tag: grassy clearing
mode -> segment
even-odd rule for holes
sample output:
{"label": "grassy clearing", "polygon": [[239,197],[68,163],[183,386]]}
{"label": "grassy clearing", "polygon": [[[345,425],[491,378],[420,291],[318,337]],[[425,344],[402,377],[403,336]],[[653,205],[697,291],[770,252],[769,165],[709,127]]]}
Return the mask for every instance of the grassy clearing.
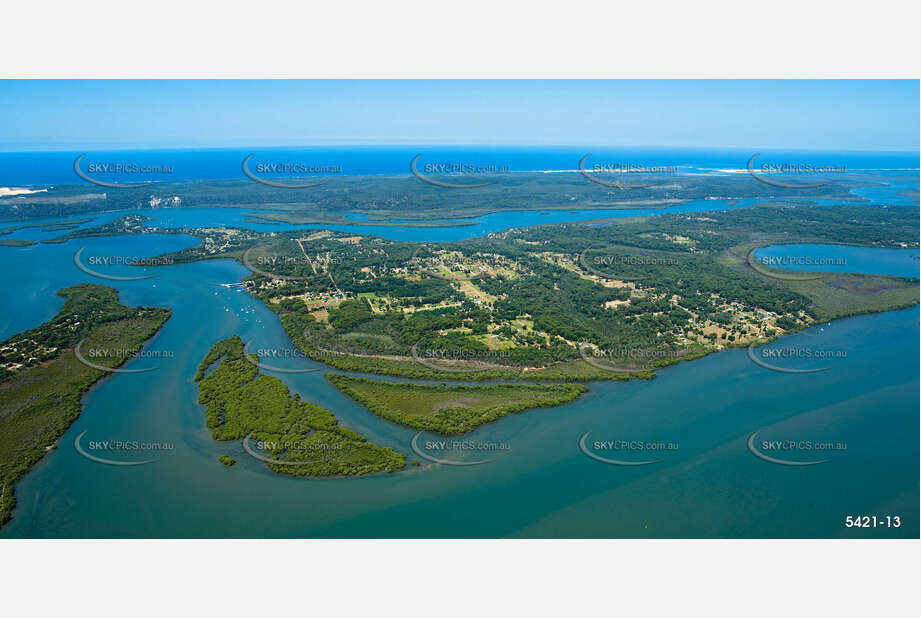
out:
{"label": "grassy clearing", "polygon": [[786,282],[789,288],[809,298],[815,304],[817,317],[821,321],[833,319],[844,316],[892,310],[908,307],[918,303],[919,293],[918,281],[904,278],[879,275],[857,275],[834,273],[820,279],[810,281]]}

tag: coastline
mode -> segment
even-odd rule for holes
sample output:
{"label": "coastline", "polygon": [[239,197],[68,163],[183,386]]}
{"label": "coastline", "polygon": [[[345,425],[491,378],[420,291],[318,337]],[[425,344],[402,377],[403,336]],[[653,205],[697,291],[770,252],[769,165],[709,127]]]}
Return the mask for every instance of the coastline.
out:
{"label": "coastline", "polygon": [[[44,395],[60,409],[61,418],[40,436],[37,444],[21,453],[12,470],[7,470],[0,482],[3,499],[0,503],[0,528],[10,520],[16,503],[15,485],[51,451],[57,448],[60,440],[82,414],[85,395],[101,381],[113,374],[110,370],[117,369],[132,359],[128,356],[112,357],[116,362],[109,367],[108,371],[92,368],[76,356],[75,348],[65,348],[49,363],[40,364],[1,382],[0,387],[5,390],[7,396],[27,381],[42,380],[38,374],[49,373],[67,364],[76,369],[72,374],[64,373],[72,381],[66,384],[71,387],[62,394],[57,394],[54,390],[59,384],[46,379],[41,385],[50,391]],[[144,319],[151,321],[151,327],[147,328],[144,336],[133,336],[122,331],[122,344],[128,349],[140,350],[160,332],[171,316],[171,310],[162,308],[130,307],[119,303],[120,307],[138,310],[153,310],[156,315]],[[90,338],[99,330],[110,327],[113,323],[99,322],[88,330],[83,340]],[[15,421],[15,412],[1,419],[7,423]],[[33,394],[21,410],[31,410]],[[98,286],[114,291],[117,299],[117,290],[108,286]],[[121,323],[140,318],[122,318]],[[80,286],[74,286],[60,291],[65,292]],[[8,341],[23,334],[22,333],[9,337]],[[81,380],[77,370],[85,374]],[[86,371],[83,366],[91,369]]]}

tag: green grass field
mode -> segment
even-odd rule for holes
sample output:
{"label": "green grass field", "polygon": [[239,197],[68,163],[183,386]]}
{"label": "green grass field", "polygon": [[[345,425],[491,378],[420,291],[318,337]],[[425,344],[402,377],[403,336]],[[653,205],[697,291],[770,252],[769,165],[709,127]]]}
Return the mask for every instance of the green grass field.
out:
{"label": "green grass field", "polygon": [[817,317],[821,321],[833,319],[844,316],[905,308],[918,303],[919,289],[917,280],[879,275],[858,275],[835,273],[819,279],[809,281],[785,282],[789,288],[809,298],[815,304]]}

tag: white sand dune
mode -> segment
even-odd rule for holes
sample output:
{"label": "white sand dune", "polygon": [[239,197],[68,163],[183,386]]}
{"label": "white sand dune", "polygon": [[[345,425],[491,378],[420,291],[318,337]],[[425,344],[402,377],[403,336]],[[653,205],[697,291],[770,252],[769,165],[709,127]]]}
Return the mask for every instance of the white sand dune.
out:
{"label": "white sand dune", "polygon": [[8,187],[0,187],[0,197],[6,197],[20,195],[25,195],[43,192],[47,192],[47,189],[36,189],[36,190],[24,188]]}

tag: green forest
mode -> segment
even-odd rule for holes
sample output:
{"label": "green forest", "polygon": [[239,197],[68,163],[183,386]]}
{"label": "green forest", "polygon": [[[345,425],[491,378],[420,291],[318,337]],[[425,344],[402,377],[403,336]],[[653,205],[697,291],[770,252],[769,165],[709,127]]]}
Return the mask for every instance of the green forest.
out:
{"label": "green forest", "polygon": [[326,376],[338,389],[363,405],[375,414],[390,421],[417,429],[448,435],[463,434],[510,414],[532,409],[558,406],[574,401],[589,390],[580,384],[530,385],[505,384],[471,385],[427,385],[376,381],[371,379],[330,373]]}
{"label": "green forest", "polygon": [[[244,344],[237,335],[214,345],[201,363],[195,379],[199,385],[199,401],[206,407],[206,422],[215,440],[227,441],[248,438],[265,452],[265,457],[278,462],[268,464],[273,473],[309,477],[355,476],[381,472],[392,472],[405,467],[405,457],[391,449],[372,444],[355,431],[339,426],[338,421],[329,411],[301,399],[299,394],[292,395],[279,379],[261,374],[255,364],[244,359]],[[220,363],[210,373],[206,373],[215,363]]]}
{"label": "green forest", "polygon": [[73,347],[84,339],[87,348],[120,353],[93,359],[95,364],[112,368],[122,365],[131,356],[123,352],[135,352],[163,326],[172,314],[168,309],[124,306],[119,301],[115,288],[93,284],[82,284],[61,290],[57,293],[67,299],[58,314],[51,320],[37,327],[11,337],[1,344],[4,362],[22,366],[13,370],[5,369],[0,384],[3,394],[0,398],[0,524],[7,522],[15,505],[14,484],[49,451],[55,448],[58,441],[78,417],[82,408],[81,397],[98,381],[109,374],[81,363],[74,354]]}
{"label": "green forest", "polygon": [[[226,256],[247,262],[254,273],[244,281],[245,288],[277,313],[291,341],[309,357],[342,370],[420,379],[479,381],[499,380],[562,381],[622,380],[628,376],[584,362],[579,347],[610,357],[622,354],[613,365],[634,370],[633,377],[648,378],[658,368],[730,347],[765,342],[823,320],[909,306],[917,302],[918,280],[894,277],[824,274],[812,282],[785,281],[754,271],[745,259],[754,248],[776,243],[837,243],[873,247],[918,246],[916,207],[821,206],[800,202],[779,202],[726,210],[607,220],[605,225],[574,223],[528,227],[456,242],[418,244],[332,231],[300,231],[265,234],[246,230],[170,230],[198,235],[202,244],[163,257],[178,263]],[[72,234],[142,233],[142,221],[127,218]]]}

